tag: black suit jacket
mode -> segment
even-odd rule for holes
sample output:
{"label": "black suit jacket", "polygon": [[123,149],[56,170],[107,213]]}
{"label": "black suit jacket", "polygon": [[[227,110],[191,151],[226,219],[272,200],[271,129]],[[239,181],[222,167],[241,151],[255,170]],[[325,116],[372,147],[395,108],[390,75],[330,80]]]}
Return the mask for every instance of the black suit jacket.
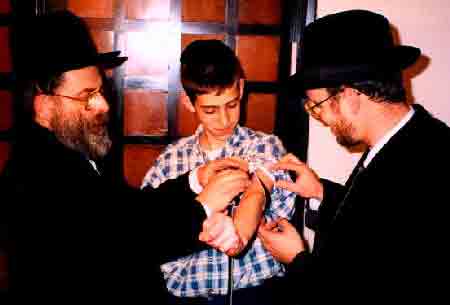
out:
{"label": "black suit jacket", "polygon": [[420,106],[414,106],[416,112],[412,118],[379,152],[364,171],[354,180],[354,172],[344,187],[329,181],[324,181],[325,190],[324,199],[319,210],[319,220],[313,254],[300,253],[288,267],[288,287],[299,286],[303,289],[301,295],[284,292],[291,297],[291,303],[304,303],[304,299],[310,297],[316,302],[323,299],[363,304],[376,300],[384,302],[426,299],[428,304],[434,298],[439,299],[446,291],[442,281],[448,273],[448,214],[448,176],[450,172],[450,128],[433,117]]}
{"label": "black suit jacket", "polygon": [[[160,304],[165,288],[159,268],[159,264],[201,249],[206,246],[197,240],[206,214],[189,189],[187,177],[169,181],[156,190],[139,191],[97,173],[89,162],[80,154],[62,145],[51,132],[33,123],[24,133],[15,147],[12,158],[6,166],[1,178],[2,198],[10,198],[1,202],[1,223],[8,228],[8,240],[3,242],[9,252],[10,266],[10,282],[9,297],[16,303],[23,303],[25,297],[47,304],[83,303],[89,301],[100,304],[109,304],[113,301],[131,302],[135,301]],[[104,171],[99,161],[100,172]]]}

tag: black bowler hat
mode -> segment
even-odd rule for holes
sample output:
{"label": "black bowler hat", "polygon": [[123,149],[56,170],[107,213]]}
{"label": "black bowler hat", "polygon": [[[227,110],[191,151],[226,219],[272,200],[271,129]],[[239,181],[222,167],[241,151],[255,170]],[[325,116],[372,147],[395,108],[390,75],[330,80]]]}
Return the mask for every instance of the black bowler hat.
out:
{"label": "black bowler hat", "polygon": [[414,63],[421,54],[420,49],[410,46],[394,45],[393,38],[389,22],[384,16],[366,10],[351,10],[329,15],[320,18],[308,25],[305,29],[302,41],[303,48],[297,73],[290,77],[289,82],[290,88],[302,91],[307,89],[336,87],[348,83],[369,80],[377,80],[391,77]]}
{"label": "black bowler hat", "polygon": [[19,60],[17,61],[19,73],[23,73],[22,76],[27,78],[34,79],[51,74],[56,73],[80,69],[84,67],[95,65],[107,69],[117,67],[126,61],[128,57],[119,57],[120,51],[104,53],[99,53],[91,36],[88,28],[83,19],[79,17],[67,10],[51,11],[44,15],[33,17],[31,21],[26,23],[26,28],[18,32],[18,44]]}

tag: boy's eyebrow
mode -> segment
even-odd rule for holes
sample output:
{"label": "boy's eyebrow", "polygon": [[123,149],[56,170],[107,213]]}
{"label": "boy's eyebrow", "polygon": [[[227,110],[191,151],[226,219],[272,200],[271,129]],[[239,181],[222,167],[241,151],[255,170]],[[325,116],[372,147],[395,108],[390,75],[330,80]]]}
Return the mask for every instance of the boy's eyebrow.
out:
{"label": "boy's eyebrow", "polygon": [[238,100],[239,100],[240,96],[239,94],[238,96],[237,96],[230,100],[225,103],[226,104],[234,102]]}
{"label": "boy's eyebrow", "polygon": [[[235,101],[239,100],[240,96],[240,95],[237,96],[224,103],[224,105],[235,102]],[[203,108],[216,108],[220,106],[217,105],[203,105],[199,107]]]}

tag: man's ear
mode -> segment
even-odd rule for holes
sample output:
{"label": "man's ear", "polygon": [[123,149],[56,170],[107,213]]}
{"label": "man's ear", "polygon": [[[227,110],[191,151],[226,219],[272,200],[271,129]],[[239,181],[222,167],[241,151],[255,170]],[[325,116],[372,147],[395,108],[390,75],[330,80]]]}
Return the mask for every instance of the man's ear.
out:
{"label": "man's ear", "polygon": [[342,93],[345,98],[345,99],[353,112],[356,113],[359,111],[361,105],[361,101],[360,97],[362,93],[359,91],[353,88],[349,87],[343,87],[343,91]]}
{"label": "man's ear", "polygon": [[34,97],[33,104],[33,108],[35,116],[35,121],[42,126],[48,128],[46,129],[51,129],[51,125],[50,123],[52,119],[53,113],[53,105],[49,99],[50,99],[50,97],[46,95],[42,94],[39,94]]}
{"label": "man's ear", "polygon": [[240,99],[242,99],[244,93],[245,79],[241,78],[239,81],[240,95]]}
{"label": "man's ear", "polygon": [[195,108],[189,97],[187,95],[184,90],[182,90],[180,96],[180,101],[183,106],[190,112],[195,113]]}
{"label": "man's ear", "polygon": [[343,86],[341,87],[342,91],[342,95],[343,94],[347,97],[351,97],[360,96],[362,93],[359,91],[357,89],[345,86]]}

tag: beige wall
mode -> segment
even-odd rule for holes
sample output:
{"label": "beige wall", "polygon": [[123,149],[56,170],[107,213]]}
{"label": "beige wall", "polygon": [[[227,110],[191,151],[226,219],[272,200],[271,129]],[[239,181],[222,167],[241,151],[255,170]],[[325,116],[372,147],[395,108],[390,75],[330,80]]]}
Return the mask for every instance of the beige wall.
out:
{"label": "beige wall", "polygon": [[[450,1],[446,0],[318,0],[317,16],[320,17],[333,12],[351,9],[366,9],[381,13],[386,16],[397,30],[401,43],[419,47],[426,57],[422,64],[427,63],[425,69],[411,80],[412,94],[415,101],[421,104],[437,117],[450,125]],[[316,170],[321,177],[330,178],[339,182],[344,182],[360,155],[352,155],[337,145],[334,138],[329,131],[316,122],[311,120],[310,129],[309,164]]]}

